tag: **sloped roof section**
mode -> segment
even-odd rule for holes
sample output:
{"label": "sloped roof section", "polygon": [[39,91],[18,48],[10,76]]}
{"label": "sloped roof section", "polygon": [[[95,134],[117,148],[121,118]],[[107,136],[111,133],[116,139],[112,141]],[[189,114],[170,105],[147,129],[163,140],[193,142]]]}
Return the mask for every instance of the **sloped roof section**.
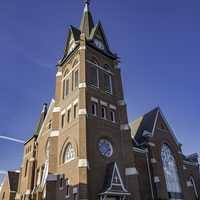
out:
{"label": "sloped roof section", "polygon": [[12,171],[8,171],[8,176],[10,188],[10,191],[15,191],[16,193],[18,186],[19,176],[19,172]]}
{"label": "sloped roof section", "polygon": [[44,103],[42,111],[40,115],[40,116],[39,120],[36,126],[36,128],[34,134],[36,136],[38,136],[39,133],[41,128],[46,116],[48,109],[48,107],[47,103]]}
{"label": "sloped roof section", "polygon": [[107,39],[102,25],[100,21],[99,21],[92,30],[90,36],[90,40],[93,40],[98,33],[98,36],[100,36],[104,43],[106,47],[106,50],[110,53],[111,53],[109,49],[109,45]]}
{"label": "sloped roof section", "polygon": [[67,54],[69,49],[71,39],[73,38],[74,42],[77,43],[79,42],[80,38],[80,34],[81,34],[80,30],[79,30],[75,27],[71,25],[70,25],[68,33],[68,36],[66,42],[65,48],[64,50],[65,54]]}
{"label": "sloped roof section", "polygon": [[143,135],[144,131],[146,131],[150,133],[152,133],[154,126],[157,114],[159,110],[159,109],[157,106],[156,108],[152,110],[144,115],[135,120],[131,123],[130,124],[132,137],[134,137],[138,143],[140,143],[144,141],[144,139]]}
{"label": "sloped roof section", "polygon": [[89,2],[87,2],[86,1],[84,10],[83,15],[80,26],[80,29],[82,33],[85,33],[86,37],[89,37],[92,29],[94,26],[93,18],[89,8]]}
{"label": "sloped roof section", "polygon": [[156,108],[147,113],[139,118],[135,120],[131,123],[130,124],[132,137],[139,143],[141,143],[145,141],[145,137],[146,135],[153,136],[153,135],[155,131],[156,125],[159,117],[161,117],[164,122],[164,123],[167,128],[167,129],[172,136],[175,142],[179,145],[179,143],[172,129],[166,119],[160,108],[161,107],[156,107]]}

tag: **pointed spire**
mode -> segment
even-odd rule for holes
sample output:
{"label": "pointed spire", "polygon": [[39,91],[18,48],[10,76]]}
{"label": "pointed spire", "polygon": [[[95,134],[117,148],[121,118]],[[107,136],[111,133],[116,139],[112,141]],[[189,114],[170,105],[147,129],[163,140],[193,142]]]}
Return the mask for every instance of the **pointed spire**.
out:
{"label": "pointed spire", "polygon": [[84,12],[88,12],[89,10],[90,0],[84,0],[85,3]]}
{"label": "pointed spire", "polygon": [[90,0],[84,0],[85,5],[83,15],[81,22],[80,28],[81,32],[86,34],[87,37],[89,37],[91,31],[94,26],[94,24],[93,20],[92,15],[89,8],[90,2]]}

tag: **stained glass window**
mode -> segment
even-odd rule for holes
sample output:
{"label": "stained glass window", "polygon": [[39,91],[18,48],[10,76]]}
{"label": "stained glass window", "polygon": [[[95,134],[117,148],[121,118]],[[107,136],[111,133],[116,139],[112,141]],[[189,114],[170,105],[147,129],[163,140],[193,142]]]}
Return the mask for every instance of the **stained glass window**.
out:
{"label": "stained glass window", "polygon": [[75,159],[75,151],[71,143],[69,143],[66,148],[65,150],[64,157],[64,162],[67,162],[72,160]]}
{"label": "stained glass window", "polygon": [[164,171],[165,179],[167,187],[167,191],[171,193],[181,193],[181,188],[176,165],[175,159],[171,150],[168,145],[164,144],[162,147],[161,151],[161,155]]}

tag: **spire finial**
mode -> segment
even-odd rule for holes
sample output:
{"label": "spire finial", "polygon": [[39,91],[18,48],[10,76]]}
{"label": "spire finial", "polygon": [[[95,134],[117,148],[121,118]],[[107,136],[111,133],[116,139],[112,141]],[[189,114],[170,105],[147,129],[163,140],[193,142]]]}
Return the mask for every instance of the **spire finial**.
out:
{"label": "spire finial", "polygon": [[84,7],[84,12],[88,12],[89,10],[90,0],[84,0],[85,8]]}
{"label": "spire finial", "polygon": [[90,0],[84,0],[84,3],[88,5],[90,4]]}
{"label": "spire finial", "polygon": [[93,21],[92,15],[89,8],[90,2],[90,0],[83,0],[84,4],[84,9],[83,16],[81,22],[80,28],[81,32],[86,34],[87,37],[89,37],[91,31],[94,26],[94,22]]}

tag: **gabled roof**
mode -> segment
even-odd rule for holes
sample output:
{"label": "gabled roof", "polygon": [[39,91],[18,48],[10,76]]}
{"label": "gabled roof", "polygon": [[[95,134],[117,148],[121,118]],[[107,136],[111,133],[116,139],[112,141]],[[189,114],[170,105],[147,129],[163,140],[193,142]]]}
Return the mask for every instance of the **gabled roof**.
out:
{"label": "gabled roof", "polygon": [[139,143],[143,142],[144,138],[143,137],[143,132],[146,131],[150,133],[152,133],[156,119],[157,114],[159,110],[159,108],[157,107],[155,108],[149,112],[138,118],[131,123],[130,124],[132,137],[134,137],[138,143]]}
{"label": "gabled roof", "polygon": [[99,31],[105,45],[108,52],[109,51],[110,52],[108,43],[104,30],[102,25],[100,21],[99,21],[92,30],[90,36],[90,40],[93,40],[95,37],[98,31]]}
{"label": "gabled roof", "polygon": [[38,133],[37,141],[39,139],[45,127],[45,125],[47,122],[48,117],[53,111],[54,106],[55,102],[55,101],[56,100],[52,99],[46,114],[43,122]]}
{"label": "gabled roof", "polygon": [[79,30],[75,27],[71,25],[70,25],[68,33],[67,42],[66,40],[65,51],[64,49],[65,53],[67,53],[69,45],[69,43],[72,36],[74,40],[76,42],[78,42],[80,39],[80,34],[81,34],[80,30]]}
{"label": "gabled roof", "polygon": [[45,103],[44,103],[42,111],[40,115],[40,117],[38,122],[36,126],[36,128],[34,134],[34,135],[38,136],[39,133],[41,128],[46,116],[48,109],[48,105]]}
{"label": "gabled roof", "polygon": [[183,160],[190,162],[198,163],[198,161],[199,155],[196,153],[186,156],[182,154]]}
{"label": "gabled roof", "polygon": [[48,106],[45,102],[43,105],[43,108],[41,112],[40,117],[37,123],[35,128],[34,133],[24,144],[24,145],[28,143],[28,142],[34,138],[37,138],[42,127],[44,121],[46,117],[48,109]]}
{"label": "gabled roof", "polygon": [[13,171],[8,171],[8,178],[10,187],[10,191],[15,191],[16,193],[18,186],[19,176],[19,172]]}
{"label": "gabled roof", "polygon": [[166,126],[170,133],[174,139],[178,146],[179,145],[178,141],[172,129],[167,121],[160,108],[161,107],[157,107],[155,108],[149,112],[135,120],[131,123],[130,124],[132,137],[139,143],[141,143],[145,141],[145,135],[153,136],[159,115],[161,117],[165,123]]}

